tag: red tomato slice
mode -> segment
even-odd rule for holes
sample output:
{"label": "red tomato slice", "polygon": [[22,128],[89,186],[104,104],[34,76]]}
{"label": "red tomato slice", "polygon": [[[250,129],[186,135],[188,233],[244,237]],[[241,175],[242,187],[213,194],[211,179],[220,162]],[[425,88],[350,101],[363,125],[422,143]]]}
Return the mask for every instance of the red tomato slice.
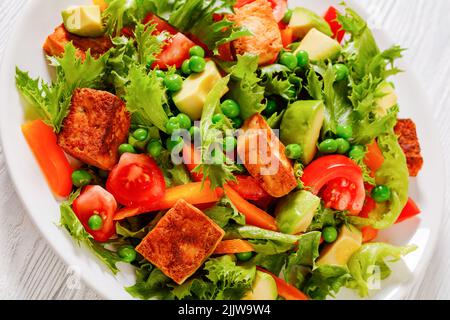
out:
{"label": "red tomato slice", "polygon": [[271,198],[269,194],[262,188],[260,184],[256,179],[251,176],[238,175],[236,178],[238,183],[232,182],[227,183],[246,200],[251,200],[256,201],[261,200],[265,198]]}
{"label": "red tomato slice", "polygon": [[165,31],[173,35],[177,34],[178,32],[176,29],[167,22],[166,21],[151,13],[144,18],[143,24],[144,23],[145,24],[149,23],[154,24],[156,25],[155,29],[157,33],[161,33]]}
{"label": "red tomato slice", "polygon": [[[105,242],[111,238],[115,233],[115,223],[113,219],[117,208],[117,202],[111,194],[100,186],[88,186],[83,191],[79,197],[73,202],[73,210],[87,232],[92,235],[95,240],[101,242]],[[95,231],[89,228],[88,222],[90,217],[95,214],[100,215],[103,221],[102,228]]]}
{"label": "red tomato slice", "polygon": [[144,154],[136,155],[138,154],[124,153],[118,164],[111,172],[106,183],[107,190],[112,193],[116,200],[121,204],[129,207],[133,206],[146,205],[154,202],[160,199],[165,194],[165,180],[162,172],[154,160],[150,157]]}
{"label": "red tomato slice", "polygon": [[331,29],[333,33],[333,38],[334,38],[340,43],[343,39],[345,35],[345,30],[342,29],[342,25],[337,21],[338,13],[337,9],[332,6],[327,10],[327,11],[324,17],[330,26]]}
{"label": "red tomato slice", "polygon": [[414,201],[410,198],[409,198],[407,203],[396,222],[397,223],[399,223],[411,218],[421,213],[421,211]]}
{"label": "red tomato slice", "polygon": [[195,46],[195,43],[181,33],[177,33],[166,42],[166,45],[163,50],[159,55],[153,67],[158,67],[162,70],[166,70],[172,66],[176,66],[176,68],[180,68],[185,60],[189,59],[190,56],[189,51],[191,48]]}
{"label": "red tomato slice", "polygon": [[[334,209],[343,210],[344,204],[348,204],[345,209],[352,215],[356,215],[360,213],[363,207],[366,194],[365,195],[364,183],[361,169],[354,161],[347,157],[340,155],[332,155],[319,158],[305,168],[302,180],[305,186],[309,187],[311,192],[318,195],[324,186],[330,185],[324,191],[324,201],[332,205]],[[346,179],[345,183],[341,180],[336,179]],[[338,208],[334,208],[336,205]]]}
{"label": "red tomato slice", "polygon": [[57,137],[51,127],[50,127],[40,120],[36,120],[28,123],[22,126],[22,131],[26,140],[32,151],[53,193],[61,197],[65,197],[69,196],[72,190],[72,179],[71,177],[73,170],[63,150],[57,143]]}

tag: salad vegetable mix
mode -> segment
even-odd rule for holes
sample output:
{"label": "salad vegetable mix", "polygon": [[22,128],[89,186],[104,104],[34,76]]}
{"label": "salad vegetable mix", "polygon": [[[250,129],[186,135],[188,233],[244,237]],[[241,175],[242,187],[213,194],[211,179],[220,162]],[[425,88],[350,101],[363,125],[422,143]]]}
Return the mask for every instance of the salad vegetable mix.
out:
{"label": "salad vegetable mix", "polygon": [[134,265],[137,277],[135,285],[125,288],[134,297],[142,299],[268,299],[302,300],[334,297],[343,286],[354,289],[363,297],[369,295],[374,271],[383,279],[391,274],[387,261],[397,260],[414,250],[414,246],[398,247],[375,241],[379,231],[417,215],[421,211],[408,195],[408,177],[417,175],[423,163],[414,122],[397,118],[399,107],[391,77],[402,71],[393,64],[405,50],[398,46],[380,50],[366,22],[350,7],[331,8],[325,13],[312,11],[303,7],[289,8],[286,0],[94,0],[92,5],[73,6],[62,12],[63,21],[45,41],[44,50],[57,75],[50,84],[17,68],[16,85],[27,104],[23,133],[55,195],[62,199],[60,223],[79,245],[86,246],[116,274],[122,263]]}

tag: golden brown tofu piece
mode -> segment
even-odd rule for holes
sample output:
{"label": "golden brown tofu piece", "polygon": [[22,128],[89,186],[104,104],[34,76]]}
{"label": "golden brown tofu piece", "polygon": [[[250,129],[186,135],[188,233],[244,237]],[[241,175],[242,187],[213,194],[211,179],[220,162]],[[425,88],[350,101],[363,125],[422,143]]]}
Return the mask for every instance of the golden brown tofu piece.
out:
{"label": "golden brown tofu piece", "polygon": [[423,165],[423,159],[421,154],[421,150],[415,123],[410,119],[399,119],[395,127],[395,132],[399,137],[399,143],[406,157],[410,176],[415,177],[417,176]]}
{"label": "golden brown tofu piece", "polygon": [[141,255],[161,270],[165,274],[179,284],[183,283],[198,270],[208,257],[213,253],[223,237],[225,233],[219,226],[201,211],[188,203],[184,200],[180,199],[170,211],[160,220],[156,226],[141,242],[136,249]]}
{"label": "golden brown tofu piece", "polygon": [[283,197],[295,189],[298,185],[291,162],[285,155],[285,147],[276,136],[268,124],[260,114],[256,114],[245,122],[243,128],[244,134],[238,137],[238,154],[243,163],[251,175],[260,182],[265,191],[275,198]]}
{"label": "golden brown tofu piece", "polygon": [[65,152],[87,164],[97,167],[104,170],[111,170],[117,163],[119,159],[118,148],[127,138],[130,126],[130,116],[123,101],[116,96],[108,92],[90,89],[76,89],[73,95],[69,113],[63,123],[63,127],[58,137],[58,142]]}
{"label": "golden brown tofu piece", "polygon": [[74,45],[78,50],[77,51],[78,56],[84,59],[86,55],[86,52],[90,49],[91,54],[95,59],[106,53],[113,45],[109,37],[106,36],[94,38],[82,37],[69,33],[63,25],[59,25],[52,34],[48,36],[44,44],[43,48],[46,54],[50,56],[61,56],[64,52],[66,44],[72,41]]}
{"label": "golden brown tofu piece", "polygon": [[259,56],[259,64],[263,65],[275,62],[280,52],[283,48],[281,34],[276,20],[273,14],[273,10],[270,4],[267,0],[257,0],[240,8],[235,8],[235,15],[230,16],[230,20],[234,21],[236,25],[244,27],[254,34],[254,35],[242,37],[232,43],[237,54],[242,55],[246,53],[254,54]]}

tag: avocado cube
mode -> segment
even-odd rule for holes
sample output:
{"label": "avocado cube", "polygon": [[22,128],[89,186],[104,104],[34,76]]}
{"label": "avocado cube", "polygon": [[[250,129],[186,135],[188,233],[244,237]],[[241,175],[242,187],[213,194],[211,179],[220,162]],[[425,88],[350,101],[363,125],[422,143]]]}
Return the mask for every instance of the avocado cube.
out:
{"label": "avocado cube", "polygon": [[[215,85],[221,78],[221,74],[213,61],[207,61],[205,69],[202,73],[192,74],[184,81],[182,89],[173,96],[173,100],[179,111],[186,114],[194,121],[198,120],[201,118],[203,107],[209,93]],[[224,94],[229,90],[227,89],[223,94]]]}
{"label": "avocado cube", "polygon": [[324,119],[324,113],[325,107],[323,102],[319,100],[304,100],[295,102],[288,107],[283,117],[280,128],[280,139],[285,145],[294,144],[299,144],[303,150],[303,154],[301,160],[303,164],[307,165],[312,161],[316,153],[317,149],[316,145],[319,138]]}
{"label": "avocado cube", "polygon": [[327,35],[316,29],[312,28],[303,39],[295,52],[304,51],[308,52],[309,58],[313,61],[323,61],[327,59],[332,59],[336,57],[341,52],[342,48],[338,42]]}
{"label": "avocado cube", "polygon": [[332,34],[331,28],[324,18],[312,11],[303,7],[298,7],[293,10],[292,17],[290,21],[289,26],[292,30],[295,37],[300,38],[304,38],[307,33],[313,28],[314,28],[327,35],[331,36]]}
{"label": "avocado cube", "polygon": [[320,198],[313,194],[305,190],[301,190],[287,196],[280,201],[276,209],[276,219],[279,229],[282,233],[293,234],[298,234],[306,231],[310,225],[312,221],[316,211],[320,205]]}
{"label": "avocado cube", "polygon": [[100,6],[96,5],[82,5],[80,6],[74,6],[70,7],[62,12],[63,19],[65,28],[71,33],[79,36],[86,37],[98,37],[104,35],[104,29],[102,19]]}
{"label": "avocado cube", "polygon": [[247,293],[243,298],[243,300],[276,300],[278,297],[278,292],[277,285],[273,277],[270,275],[261,271],[257,271],[253,285],[252,290]]}

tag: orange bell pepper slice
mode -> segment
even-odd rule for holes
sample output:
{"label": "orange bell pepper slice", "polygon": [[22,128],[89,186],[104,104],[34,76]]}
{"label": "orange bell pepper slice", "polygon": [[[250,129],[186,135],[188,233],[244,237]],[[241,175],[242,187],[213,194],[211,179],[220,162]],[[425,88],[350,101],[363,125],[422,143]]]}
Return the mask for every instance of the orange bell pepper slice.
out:
{"label": "orange bell pepper slice", "polygon": [[254,251],[253,247],[248,241],[240,239],[235,239],[233,240],[225,240],[220,242],[216,248],[214,252],[214,254],[234,254],[241,253],[250,252]]}
{"label": "orange bell pepper slice", "polygon": [[41,120],[36,120],[23,125],[22,126],[22,132],[36,159],[51,189],[55,195],[62,197],[68,197],[72,190],[72,179],[71,177],[73,170],[63,150],[57,143],[57,137],[53,130]]}
{"label": "orange bell pepper slice", "polygon": [[309,300],[308,296],[301,291],[295,287],[289,284],[280,278],[266,270],[259,267],[257,267],[258,270],[262,272],[266,273],[272,276],[274,279],[276,283],[278,291],[278,295],[282,297],[287,300]]}

